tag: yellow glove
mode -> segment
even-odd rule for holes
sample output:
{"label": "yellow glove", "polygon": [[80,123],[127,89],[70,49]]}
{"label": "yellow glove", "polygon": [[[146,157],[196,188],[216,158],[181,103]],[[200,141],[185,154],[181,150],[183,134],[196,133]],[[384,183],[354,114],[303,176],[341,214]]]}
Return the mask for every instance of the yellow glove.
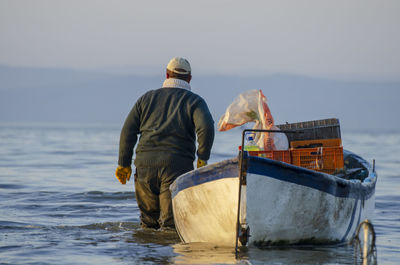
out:
{"label": "yellow glove", "polygon": [[197,168],[199,168],[207,165],[207,161],[206,161],[199,159],[197,161]]}
{"label": "yellow glove", "polygon": [[117,179],[118,179],[120,183],[124,185],[128,180],[129,182],[130,178],[132,171],[131,167],[126,167],[118,166],[115,174]]}

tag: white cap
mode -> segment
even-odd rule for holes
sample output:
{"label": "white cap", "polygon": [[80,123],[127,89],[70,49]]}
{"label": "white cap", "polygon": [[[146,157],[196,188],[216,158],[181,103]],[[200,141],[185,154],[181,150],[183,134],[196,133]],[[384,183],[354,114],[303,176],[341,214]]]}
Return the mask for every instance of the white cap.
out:
{"label": "white cap", "polygon": [[173,57],[169,62],[167,66],[167,69],[174,73],[186,75],[191,73],[191,68],[189,63],[186,59],[179,57]]}

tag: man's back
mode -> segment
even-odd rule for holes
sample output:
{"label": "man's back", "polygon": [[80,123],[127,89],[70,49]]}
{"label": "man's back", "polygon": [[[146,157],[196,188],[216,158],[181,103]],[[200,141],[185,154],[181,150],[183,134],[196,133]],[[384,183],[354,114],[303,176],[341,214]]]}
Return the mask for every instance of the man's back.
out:
{"label": "man's back", "polygon": [[213,120],[206,104],[204,100],[199,96],[186,89],[166,87],[150,91],[143,95],[137,102],[133,108],[127,119],[126,124],[123,129],[121,135],[125,134],[129,138],[131,134],[140,134],[141,136],[136,151],[135,166],[153,165],[166,165],[172,162],[178,162],[184,160],[193,162],[195,158],[195,132],[197,133],[199,140],[198,157],[208,160],[214,134]]}

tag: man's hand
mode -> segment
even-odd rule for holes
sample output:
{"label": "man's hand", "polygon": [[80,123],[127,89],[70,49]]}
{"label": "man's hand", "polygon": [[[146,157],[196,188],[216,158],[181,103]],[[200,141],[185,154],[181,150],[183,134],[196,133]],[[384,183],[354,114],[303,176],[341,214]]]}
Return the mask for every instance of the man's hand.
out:
{"label": "man's hand", "polygon": [[199,159],[197,161],[197,168],[199,168],[207,165],[207,161],[206,161]]}
{"label": "man's hand", "polygon": [[130,178],[132,171],[131,167],[126,167],[118,166],[115,174],[117,179],[118,179],[120,183],[124,185],[128,180],[129,182]]}

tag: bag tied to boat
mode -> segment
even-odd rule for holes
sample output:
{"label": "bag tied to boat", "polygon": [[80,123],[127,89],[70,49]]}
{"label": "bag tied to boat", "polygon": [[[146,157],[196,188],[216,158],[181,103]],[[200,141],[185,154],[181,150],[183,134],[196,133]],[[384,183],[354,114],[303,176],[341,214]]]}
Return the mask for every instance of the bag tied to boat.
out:
{"label": "bag tied to boat", "polygon": [[[260,90],[249,90],[238,95],[232,103],[228,107],[224,115],[220,119],[218,125],[218,131],[226,131],[249,122],[255,122],[253,129],[280,130],[274,124],[274,120],[270,110],[267,104],[267,100],[262,91]],[[288,149],[288,140],[285,134],[279,133],[261,133],[256,136],[255,141],[261,150],[284,150]]]}

